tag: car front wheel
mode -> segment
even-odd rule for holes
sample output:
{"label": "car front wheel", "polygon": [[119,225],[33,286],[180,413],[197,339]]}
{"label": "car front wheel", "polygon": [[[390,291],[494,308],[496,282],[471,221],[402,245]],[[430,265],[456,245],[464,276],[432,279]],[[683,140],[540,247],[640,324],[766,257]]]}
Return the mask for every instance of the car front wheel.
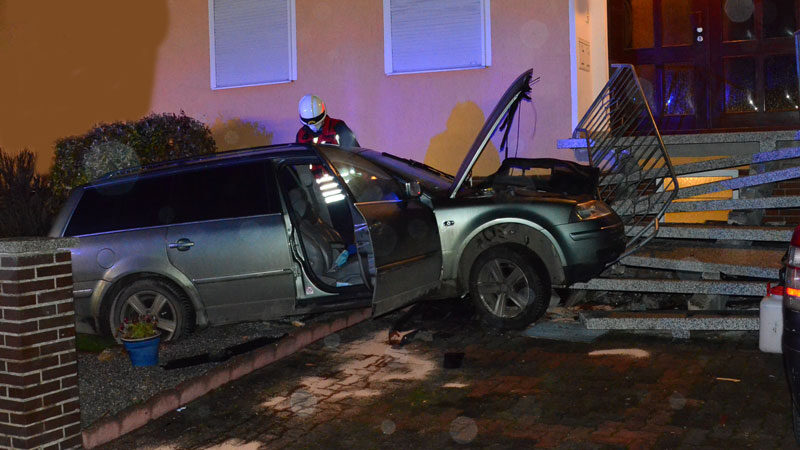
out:
{"label": "car front wheel", "polygon": [[132,320],[146,314],[151,315],[157,319],[157,327],[161,334],[162,341],[171,341],[176,340],[188,333],[192,324],[193,312],[191,305],[179,295],[172,286],[159,280],[149,279],[140,279],[129,284],[119,291],[110,307],[105,310],[103,316],[111,333],[115,333],[120,324],[126,319]]}
{"label": "car front wheel", "polygon": [[531,256],[513,248],[502,246],[498,246],[486,250],[478,256],[471,268],[469,282],[471,298],[485,322],[492,326],[503,329],[520,329],[537,320],[543,315],[550,302],[549,289],[538,272]]}

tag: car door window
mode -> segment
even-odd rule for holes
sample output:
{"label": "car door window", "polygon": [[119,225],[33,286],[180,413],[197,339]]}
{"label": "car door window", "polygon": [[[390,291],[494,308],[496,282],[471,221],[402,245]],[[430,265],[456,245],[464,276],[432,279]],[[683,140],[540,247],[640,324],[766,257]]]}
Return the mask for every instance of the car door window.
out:
{"label": "car door window", "polygon": [[228,165],[199,170],[187,171],[173,175],[173,186],[170,204],[159,214],[170,223],[182,223],[280,213],[280,208],[277,193],[269,181],[267,174],[267,166],[265,162]]}
{"label": "car door window", "polygon": [[400,200],[402,191],[400,184],[390,175],[378,166],[356,154],[331,147],[325,147],[322,151],[339,173],[355,198],[356,202],[395,201]]}

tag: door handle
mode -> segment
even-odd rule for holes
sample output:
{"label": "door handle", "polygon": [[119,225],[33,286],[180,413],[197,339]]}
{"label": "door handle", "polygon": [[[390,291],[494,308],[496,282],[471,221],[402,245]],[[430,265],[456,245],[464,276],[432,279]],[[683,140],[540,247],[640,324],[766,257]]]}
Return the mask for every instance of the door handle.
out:
{"label": "door handle", "polygon": [[194,242],[193,242],[186,238],[180,238],[177,242],[173,243],[169,243],[168,246],[171,249],[176,249],[179,251],[188,251],[193,245],[194,247]]}

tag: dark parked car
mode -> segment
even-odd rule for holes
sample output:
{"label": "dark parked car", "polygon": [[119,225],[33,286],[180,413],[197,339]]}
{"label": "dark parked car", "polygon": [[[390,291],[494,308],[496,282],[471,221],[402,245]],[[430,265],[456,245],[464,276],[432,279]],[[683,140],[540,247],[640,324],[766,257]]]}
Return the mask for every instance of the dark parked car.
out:
{"label": "dark parked car", "polygon": [[526,71],[511,85],[487,120],[455,177],[414,161],[365,149],[348,150],[328,145],[278,145],[167,162],[112,174],[74,190],[55,223],[51,236],[80,236],[80,245],[73,252],[76,311],[81,329],[109,333],[125,318],[148,312],[157,316],[165,339],[176,339],[195,327],[372,305],[375,316],[404,306],[425,295],[470,295],[488,324],[508,328],[522,327],[542,316],[549,303],[551,288],[589,279],[618,258],[625,246],[623,225],[618,217],[596,197],[596,170],[573,163],[548,159],[508,159],[492,177],[471,177],[472,167],[499,129],[505,145],[519,102],[529,99],[531,71]]}
{"label": "dark parked car", "polygon": [[782,283],[785,287],[782,313],[783,317],[782,348],[784,367],[789,387],[792,407],[794,433],[796,441],[800,446],[800,225],[794,231],[788,251],[784,258],[784,266],[781,272]]}

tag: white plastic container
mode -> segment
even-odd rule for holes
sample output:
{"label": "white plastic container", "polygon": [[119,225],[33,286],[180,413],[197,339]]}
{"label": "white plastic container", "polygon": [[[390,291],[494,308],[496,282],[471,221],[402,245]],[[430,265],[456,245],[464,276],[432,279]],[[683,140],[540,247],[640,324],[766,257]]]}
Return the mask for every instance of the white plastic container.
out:
{"label": "white plastic container", "polygon": [[782,353],[781,342],[783,327],[782,307],[784,286],[778,286],[770,287],[768,284],[768,291],[766,296],[762,298],[760,303],[759,338],[759,349],[764,352],[773,353]]}

